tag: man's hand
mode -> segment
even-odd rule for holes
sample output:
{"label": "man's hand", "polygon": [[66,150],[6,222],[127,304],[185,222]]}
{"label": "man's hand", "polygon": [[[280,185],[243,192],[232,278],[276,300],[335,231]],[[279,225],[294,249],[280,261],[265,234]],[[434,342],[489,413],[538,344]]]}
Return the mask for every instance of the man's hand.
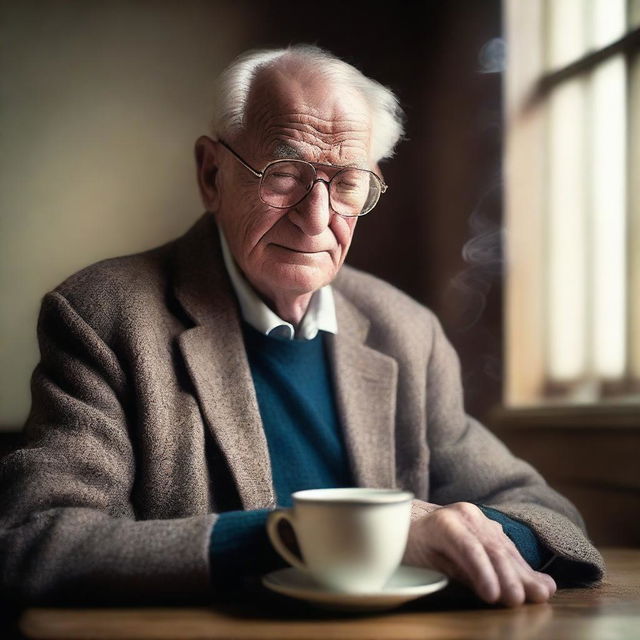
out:
{"label": "man's hand", "polygon": [[550,576],[533,570],[522,557],[514,544],[504,533],[500,524],[486,517],[479,508],[470,503],[461,502],[442,507],[426,503],[418,503],[412,510],[416,516],[421,507],[425,514],[412,520],[407,546],[402,564],[432,568],[440,571],[472,588],[480,598],[489,603],[499,603],[509,606],[516,606],[526,602],[544,603],[556,592],[556,584]]}

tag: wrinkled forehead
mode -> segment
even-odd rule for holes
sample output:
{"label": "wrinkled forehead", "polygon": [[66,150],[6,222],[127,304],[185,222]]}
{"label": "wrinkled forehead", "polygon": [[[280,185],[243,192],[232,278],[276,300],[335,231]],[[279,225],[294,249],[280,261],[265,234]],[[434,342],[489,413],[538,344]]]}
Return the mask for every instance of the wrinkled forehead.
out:
{"label": "wrinkled forehead", "polygon": [[368,165],[371,137],[371,120],[369,107],[360,92],[343,83],[306,69],[295,70],[274,68],[263,70],[254,81],[249,97],[245,123],[247,140],[253,152],[268,160],[274,157],[297,157],[312,161],[336,164]]}

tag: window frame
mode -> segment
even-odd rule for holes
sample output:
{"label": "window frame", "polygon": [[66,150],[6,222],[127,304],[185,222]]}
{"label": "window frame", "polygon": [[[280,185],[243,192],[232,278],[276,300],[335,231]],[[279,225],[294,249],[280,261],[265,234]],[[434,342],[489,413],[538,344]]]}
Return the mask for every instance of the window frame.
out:
{"label": "window frame", "polygon": [[[553,90],[567,80],[587,74],[604,61],[622,53],[627,57],[629,75],[635,75],[628,98],[630,139],[627,167],[640,167],[640,27],[634,27],[618,40],[594,51],[590,51],[560,68],[549,72],[546,65],[545,36],[545,0],[504,0],[503,5],[509,56],[504,87],[506,133],[504,151],[506,248],[505,295],[505,380],[499,421],[503,422],[509,412],[520,412],[536,420],[559,420],[565,423],[574,423],[574,417],[592,410],[614,422],[640,424],[639,395],[579,404],[549,397],[545,357],[545,247],[546,173],[547,99]],[[629,296],[628,343],[629,361],[628,380],[640,381],[640,333],[630,328],[640,325],[640,295]],[[628,242],[640,247],[640,184],[629,175],[628,186],[629,225]],[[629,291],[640,291],[640,251],[631,252],[628,265]],[[639,388],[625,389],[638,395]]]}

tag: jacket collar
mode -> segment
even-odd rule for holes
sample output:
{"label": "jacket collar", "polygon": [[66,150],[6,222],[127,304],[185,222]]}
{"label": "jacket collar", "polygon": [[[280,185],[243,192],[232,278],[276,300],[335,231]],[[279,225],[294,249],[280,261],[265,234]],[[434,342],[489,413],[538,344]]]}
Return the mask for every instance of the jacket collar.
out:
{"label": "jacket collar", "polygon": [[265,335],[276,334],[281,337],[291,340],[295,338],[306,340],[312,340],[320,330],[336,334],[337,326],[334,299],[330,285],[323,287],[314,293],[297,331],[292,324],[283,320],[273,311],[260,298],[238,268],[232,256],[223,233],[219,227],[219,238],[225,267],[241,310],[241,315],[246,322],[259,332]]}
{"label": "jacket collar", "polygon": [[[212,214],[205,214],[176,244],[174,271],[174,295],[194,324],[180,335],[178,341],[181,353],[194,386],[207,427],[226,459],[245,510],[276,506],[268,449],[243,341],[238,304],[225,268],[215,222]],[[334,289],[339,334],[327,336],[333,369],[337,405],[355,482],[359,486],[393,487],[395,482],[394,423],[397,371],[397,364],[394,359],[368,346],[369,321],[339,290]]]}

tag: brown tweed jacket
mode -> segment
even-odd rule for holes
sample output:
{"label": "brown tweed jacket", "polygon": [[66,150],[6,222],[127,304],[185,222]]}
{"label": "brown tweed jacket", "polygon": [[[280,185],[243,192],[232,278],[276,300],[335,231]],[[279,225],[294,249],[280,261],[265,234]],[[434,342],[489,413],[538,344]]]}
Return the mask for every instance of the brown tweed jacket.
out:
{"label": "brown tweed jacket", "polygon": [[[6,458],[0,469],[0,582],[7,595],[29,601],[110,600],[202,600],[210,596],[209,536],[218,511],[236,508],[250,509],[275,506],[269,456],[241,334],[238,310],[223,264],[213,217],[205,214],[181,239],[146,253],[97,263],[73,276],[44,298],[39,323],[41,358],[32,379],[32,409],[24,431],[29,445]],[[585,583],[602,577],[602,559],[583,534],[581,518],[571,504],[548,487],[531,466],[516,458],[484,428],[464,413],[457,360],[433,314],[397,289],[345,266],[334,283],[339,334],[328,339],[338,407],[354,475],[360,486],[402,487],[413,491],[418,498],[441,504],[462,500],[488,504],[529,524],[558,556],[549,571],[562,579]]]}

